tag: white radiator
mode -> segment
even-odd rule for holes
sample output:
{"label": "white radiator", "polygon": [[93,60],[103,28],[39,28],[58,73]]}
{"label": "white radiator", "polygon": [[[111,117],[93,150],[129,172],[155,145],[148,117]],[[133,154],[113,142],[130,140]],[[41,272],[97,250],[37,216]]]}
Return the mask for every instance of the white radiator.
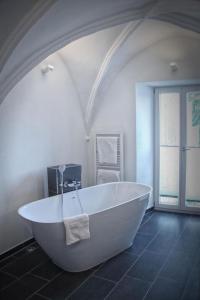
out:
{"label": "white radiator", "polygon": [[[102,170],[119,171],[117,172],[119,175],[120,181],[123,181],[124,179],[124,173],[123,154],[123,134],[121,133],[96,133],[95,136],[95,169],[96,185],[98,182],[98,170]],[[117,139],[117,157],[116,164],[110,163],[100,163],[99,159],[98,150],[98,141],[97,143],[98,137],[104,138],[111,137],[116,137]]]}

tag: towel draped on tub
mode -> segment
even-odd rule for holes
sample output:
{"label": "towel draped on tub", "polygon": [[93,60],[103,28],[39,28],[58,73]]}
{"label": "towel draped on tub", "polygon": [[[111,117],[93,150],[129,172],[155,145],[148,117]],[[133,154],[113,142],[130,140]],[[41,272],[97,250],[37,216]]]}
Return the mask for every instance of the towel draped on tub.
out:
{"label": "towel draped on tub", "polygon": [[90,239],[89,220],[89,216],[86,214],[80,214],[82,215],[78,215],[64,219],[64,223],[66,232],[66,244],[69,245],[73,244],[79,241],[87,239]]}

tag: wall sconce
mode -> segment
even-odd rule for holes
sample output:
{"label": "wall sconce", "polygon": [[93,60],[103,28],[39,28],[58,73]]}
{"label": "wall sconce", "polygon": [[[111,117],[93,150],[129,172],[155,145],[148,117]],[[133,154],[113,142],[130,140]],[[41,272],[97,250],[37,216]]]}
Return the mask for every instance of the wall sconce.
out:
{"label": "wall sconce", "polygon": [[44,74],[48,73],[49,71],[53,71],[54,70],[54,66],[50,64],[46,65],[45,65],[41,68],[41,72]]}
{"label": "wall sconce", "polygon": [[170,62],[169,67],[170,65],[171,72],[176,72],[178,69],[177,63],[175,62]]}

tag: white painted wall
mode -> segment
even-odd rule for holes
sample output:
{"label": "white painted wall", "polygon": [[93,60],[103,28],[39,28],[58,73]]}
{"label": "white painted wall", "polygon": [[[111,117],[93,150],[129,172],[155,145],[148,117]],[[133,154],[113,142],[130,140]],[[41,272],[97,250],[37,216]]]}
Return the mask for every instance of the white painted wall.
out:
{"label": "white painted wall", "polygon": [[54,71],[44,75],[40,72],[41,65],[33,69],[10,93],[0,107],[0,135],[1,139],[0,148],[0,164],[1,168],[0,177],[1,186],[0,193],[0,253],[1,253],[29,238],[30,234],[22,221],[17,214],[17,209],[24,204],[44,197],[44,177],[46,177],[46,167],[57,164],[68,163],[80,163],[83,167],[83,184],[86,185],[86,160],[85,135],[80,107],[75,91],[68,73],[63,63],[56,53],[46,60],[56,67]]}
{"label": "white painted wall", "polygon": [[[142,84],[136,84],[136,99],[135,97],[136,105],[136,150],[136,161],[135,165],[136,171],[135,170],[136,181],[140,183],[141,182],[148,185],[154,187],[154,95],[153,88]],[[153,192],[149,202],[149,207],[153,206],[154,196]]]}

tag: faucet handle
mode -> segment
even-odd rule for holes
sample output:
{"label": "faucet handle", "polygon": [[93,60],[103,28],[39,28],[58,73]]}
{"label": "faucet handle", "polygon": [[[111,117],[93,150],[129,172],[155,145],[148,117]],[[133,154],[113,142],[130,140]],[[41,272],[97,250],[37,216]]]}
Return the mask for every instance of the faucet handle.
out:
{"label": "faucet handle", "polygon": [[68,181],[65,181],[63,185],[64,185],[65,188],[69,187],[72,188],[78,187],[82,184],[80,183],[82,182],[74,180],[69,183]]}
{"label": "faucet handle", "polygon": [[73,181],[74,185],[75,185],[79,187],[81,184],[81,182],[79,181],[75,181],[77,180]]}
{"label": "faucet handle", "polygon": [[64,186],[65,188],[69,187],[73,188],[71,187],[74,187],[74,183],[72,182],[70,182],[69,184],[68,181],[64,182]]}

